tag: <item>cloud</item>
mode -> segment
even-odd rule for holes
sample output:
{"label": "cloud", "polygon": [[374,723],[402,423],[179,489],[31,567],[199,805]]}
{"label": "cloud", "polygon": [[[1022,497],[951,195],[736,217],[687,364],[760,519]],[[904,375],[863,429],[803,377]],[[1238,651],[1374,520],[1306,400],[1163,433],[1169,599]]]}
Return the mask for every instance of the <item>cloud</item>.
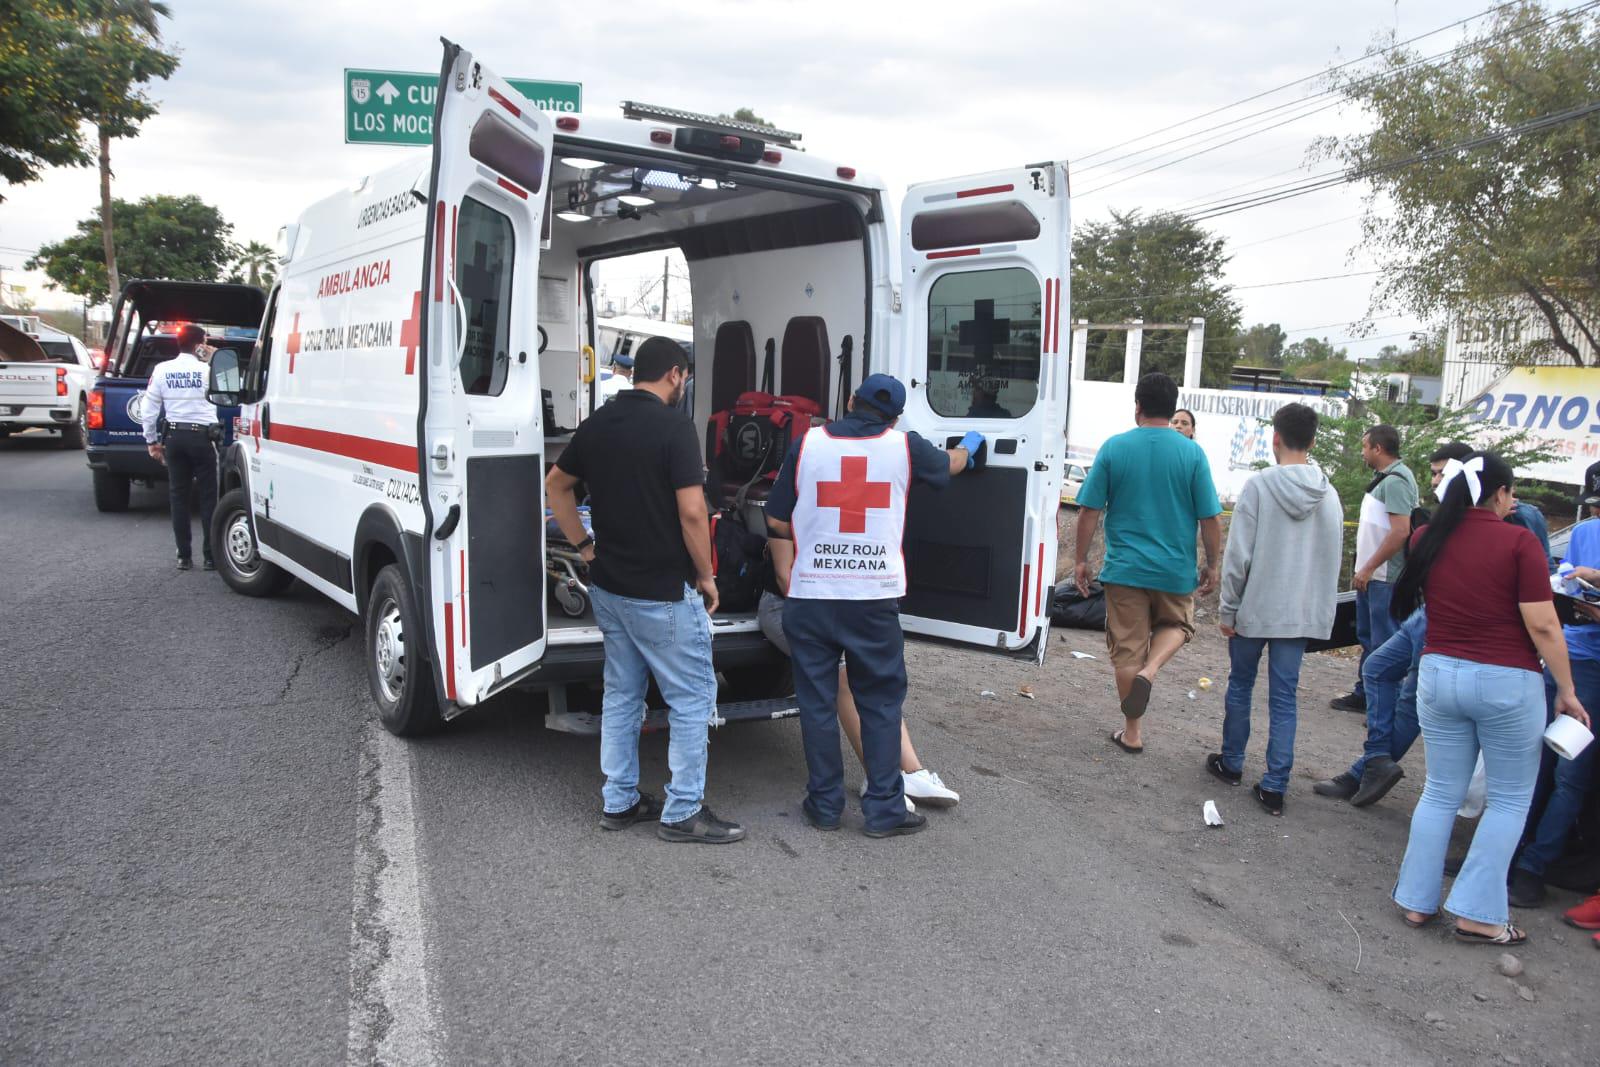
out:
{"label": "cloud", "polygon": [[[503,74],[582,81],[587,112],[608,115],[623,98],[711,112],[748,106],[781,126],[802,131],[807,150],[882,175],[897,196],[908,182],[1086,153],[1358,55],[1375,33],[1399,22],[1402,36],[1442,26],[1464,14],[1449,0],[1349,0],[1345,3],[1286,5],[1277,0],[1096,5],[990,0],[984,4],[845,0],[709,0],[691,5],[508,3],[465,0],[433,9],[389,0],[187,0],[177,3],[167,36],[182,49],[182,65],[171,81],[153,88],[163,107],[139,137],[113,147],[119,197],[190,191],[220,206],[241,239],[268,240],[309,203],[416,150],[343,144],[342,70],[347,66],[426,71],[438,69],[441,35],[459,41]],[[1077,218],[1103,217],[1109,207],[1158,209],[1298,164],[1310,137],[1355,120],[1331,112],[1075,201]],[[66,235],[98,202],[93,170],[55,170],[42,183],[11,189],[0,211],[0,263],[11,280],[25,250]],[[1358,232],[1353,222],[1241,250],[1231,267],[1236,283],[1341,271]],[[1269,318],[1290,327],[1356,317],[1365,310],[1366,279],[1241,293],[1248,321]],[[1218,231],[1243,244],[1353,213],[1360,207],[1349,189],[1216,220]],[[1090,189],[1098,172],[1075,167],[1074,192]]]}

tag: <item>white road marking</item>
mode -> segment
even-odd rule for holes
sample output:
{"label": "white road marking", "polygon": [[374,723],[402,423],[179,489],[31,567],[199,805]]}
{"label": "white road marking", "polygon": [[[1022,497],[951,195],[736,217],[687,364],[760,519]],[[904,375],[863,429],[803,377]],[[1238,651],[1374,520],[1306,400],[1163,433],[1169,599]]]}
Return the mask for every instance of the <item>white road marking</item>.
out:
{"label": "white road marking", "polygon": [[412,751],[375,721],[365,728],[360,746],[358,821],[353,890],[347,1055],[349,1064],[415,1065],[425,1067],[440,1063],[443,1033],[430,998],[426,930],[412,799]]}

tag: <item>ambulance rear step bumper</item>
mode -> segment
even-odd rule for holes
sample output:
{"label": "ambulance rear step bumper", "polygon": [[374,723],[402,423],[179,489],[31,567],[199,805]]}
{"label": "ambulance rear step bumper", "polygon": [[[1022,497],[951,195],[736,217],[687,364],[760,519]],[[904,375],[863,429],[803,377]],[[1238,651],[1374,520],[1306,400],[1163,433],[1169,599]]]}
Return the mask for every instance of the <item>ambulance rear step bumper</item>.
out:
{"label": "ambulance rear step bumper", "polygon": [[[717,727],[736,722],[769,721],[795,717],[799,714],[797,702],[793,696],[782,698],[726,703],[718,704],[711,725]],[[600,731],[600,715],[588,712],[565,710],[550,710],[545,717],[546,728],[560,732],[588,736],[597,736]],[[649,708],[642,731],[646,733],[667,729],[667,709]]]}

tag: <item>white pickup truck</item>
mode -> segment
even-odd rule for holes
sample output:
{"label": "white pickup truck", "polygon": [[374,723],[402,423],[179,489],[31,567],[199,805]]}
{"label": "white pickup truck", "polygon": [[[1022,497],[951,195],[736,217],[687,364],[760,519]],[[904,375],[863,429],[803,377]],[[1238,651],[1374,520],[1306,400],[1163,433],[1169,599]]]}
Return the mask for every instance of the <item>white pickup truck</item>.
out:
{"label": "white pickup truck", "polygon": [[41,323],[36,317],[8,316],[0,320],[0,439],[14,432],[38,427],[60,431],[62,448],[77,449],[83,448],[87,398],[96,370],[89,352],[77,338]]}

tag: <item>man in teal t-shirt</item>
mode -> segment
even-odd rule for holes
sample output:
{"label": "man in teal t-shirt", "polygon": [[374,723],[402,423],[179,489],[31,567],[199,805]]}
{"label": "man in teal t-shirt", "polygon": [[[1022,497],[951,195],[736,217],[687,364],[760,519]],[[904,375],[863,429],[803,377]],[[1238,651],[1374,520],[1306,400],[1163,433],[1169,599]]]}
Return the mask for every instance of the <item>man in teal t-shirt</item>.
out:
{"label": "man in teal t-shirt", "polygon": [[1135,390],[1135,429],[1110,438],[1100,449],[1077,497],[1079,509],[1075,547],[1075,581],[1081,594],[1089,595],[1088,553],[1102,511],[1105,515],[1106,558],[1100,574],[1107,610],[1107,643],[1126,725],[1111,735],[1112,741],[1128,752],[1142,751],[1141,723],[1157,673],[1194,634],[1193,600],[1197,585],[1195,546],[1197,525],[1203,540],[1207,564],[1198,577],[1198,592],[1204,596],[1217,587],[1221,550],[1220,506],[1204,452],[1199,445],[1170,428],[1179,393],[1174,381],[1162,373],[1141,376]]}

